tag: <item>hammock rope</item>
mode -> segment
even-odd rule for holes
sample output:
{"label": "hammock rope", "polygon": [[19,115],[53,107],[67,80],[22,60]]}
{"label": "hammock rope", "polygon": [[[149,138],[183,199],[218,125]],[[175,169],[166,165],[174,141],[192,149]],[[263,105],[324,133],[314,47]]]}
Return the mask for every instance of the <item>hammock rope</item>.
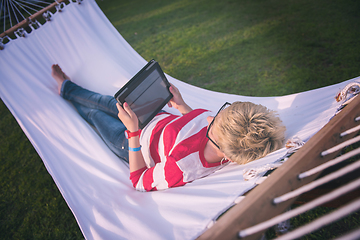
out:
{"label": "hammock rope", "polygon": [[[11,42],[13,34],[16,39],[18,38],[25,37],[28,32],[26,31],[25,27],[30,27],[30,31],[37,29],[42,26],[38,20],[41,16],[47,23],[51,18],[53,9],[57,12],[61,12],[64,8],[66,6],[65,1],[67,0],[57,0],[53,2],[54,3],[38,0],[34,0],[33,2],[29,2],[21,0],[2,0],[0,7],[0,26],[3,25],[3,31],[0,35],[0,50],[4,49],[6,43]],[[70,0],[70,2],[75,2],[81,4],[82,0]]]}
{"label": "hammock rope", "polygon": [[0,19],[2,15],[3,27],[3,31],[4,33],[7,29],[6,28],[8,24],[11,28],[15,26],[15,22],[14,24],[13,22],[14,19],[17,25],[18,24],[22,21],[29,17],[40,10],[50,5],[52,3],[48,2],[39,0],[35,1],[12,0],[3,0],[0,9]]}

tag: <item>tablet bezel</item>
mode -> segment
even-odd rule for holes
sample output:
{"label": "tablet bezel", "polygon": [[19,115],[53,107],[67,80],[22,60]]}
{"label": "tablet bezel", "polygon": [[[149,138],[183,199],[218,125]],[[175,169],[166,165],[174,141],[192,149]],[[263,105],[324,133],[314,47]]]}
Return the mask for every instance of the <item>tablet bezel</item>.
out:
{"label": "tablet bezel", "polygon": [[142,129],[152,120],[169,101],[173,96],[169,90],[170,86],[171,86],[166,77],[159,64],[153,59],[147,63],[140,71],[125,84],[114,96],[118,103],[123,107],[123,105],[126,101],[126,99],[131,93],[133,91],[137,88],[137,86],[147,79],[147,78],[153,71],[157,70],[160,75],[162,80],[165,84],[166,87],[163,89],[167,91],[168,95],[163,102],[158,105],[149,116],[149,117],[142,122],[139,118],[139,128]]}

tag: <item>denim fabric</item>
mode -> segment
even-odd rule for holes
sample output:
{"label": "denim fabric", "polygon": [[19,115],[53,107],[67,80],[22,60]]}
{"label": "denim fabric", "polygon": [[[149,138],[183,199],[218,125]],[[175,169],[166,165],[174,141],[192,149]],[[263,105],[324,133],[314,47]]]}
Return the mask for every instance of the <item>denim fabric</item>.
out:
{"label": "denim fabric", "polygon": [[68,80],[66,80],[62,83],[60,96],[69,101],[73,104],[81,116],[89,123],[95,127],[104,141],[113,152],[120,158],[128,162],[128,141],[123,133],[126,129],[125,125],[120,121],[117,115],[118,111],[116,105],[117,101],[114,97],[97,93],[87,90]]}

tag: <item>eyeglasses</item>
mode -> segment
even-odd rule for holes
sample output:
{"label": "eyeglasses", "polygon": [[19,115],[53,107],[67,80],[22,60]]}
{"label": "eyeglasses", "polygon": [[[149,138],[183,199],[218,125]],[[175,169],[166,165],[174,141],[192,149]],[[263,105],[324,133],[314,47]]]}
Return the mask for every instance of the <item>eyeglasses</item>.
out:
{"label": "eyeglasses", "polygon": [[210,129],[213,124],[216,117],[219,113],[227,107],[231,105],[231,103],[227,102],[219,109],[219,110],[216,115],[215,115],[213,119],[209,125],[209,126],[206,133],[206,137],[220,150],[220,148],[216,142],[212,140],[209,136],[209,133]]}

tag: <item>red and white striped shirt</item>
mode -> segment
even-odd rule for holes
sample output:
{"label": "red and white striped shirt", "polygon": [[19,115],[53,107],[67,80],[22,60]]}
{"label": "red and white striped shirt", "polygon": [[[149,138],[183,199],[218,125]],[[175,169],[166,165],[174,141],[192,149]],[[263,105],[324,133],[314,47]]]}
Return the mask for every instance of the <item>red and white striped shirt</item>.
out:
{"label": "red and white striped shirt", "polygon": [[214,163],[209,163],[205,160],[204,153],[204,149],[207,142],[206,134],[208,122],[206,117],[211,115],[211,112],[203,109],[196,109],[183,116],[179,116],[166,113],[160,113],[143,129],[140,138],[140,143],[142,147],[142,153],[148,166],[130,173],[130,178],[135,188],[140,191],[162,190],[172,187],[182,186],[189,182],[206,176],[214,172],[222,167],[220,162]]}

